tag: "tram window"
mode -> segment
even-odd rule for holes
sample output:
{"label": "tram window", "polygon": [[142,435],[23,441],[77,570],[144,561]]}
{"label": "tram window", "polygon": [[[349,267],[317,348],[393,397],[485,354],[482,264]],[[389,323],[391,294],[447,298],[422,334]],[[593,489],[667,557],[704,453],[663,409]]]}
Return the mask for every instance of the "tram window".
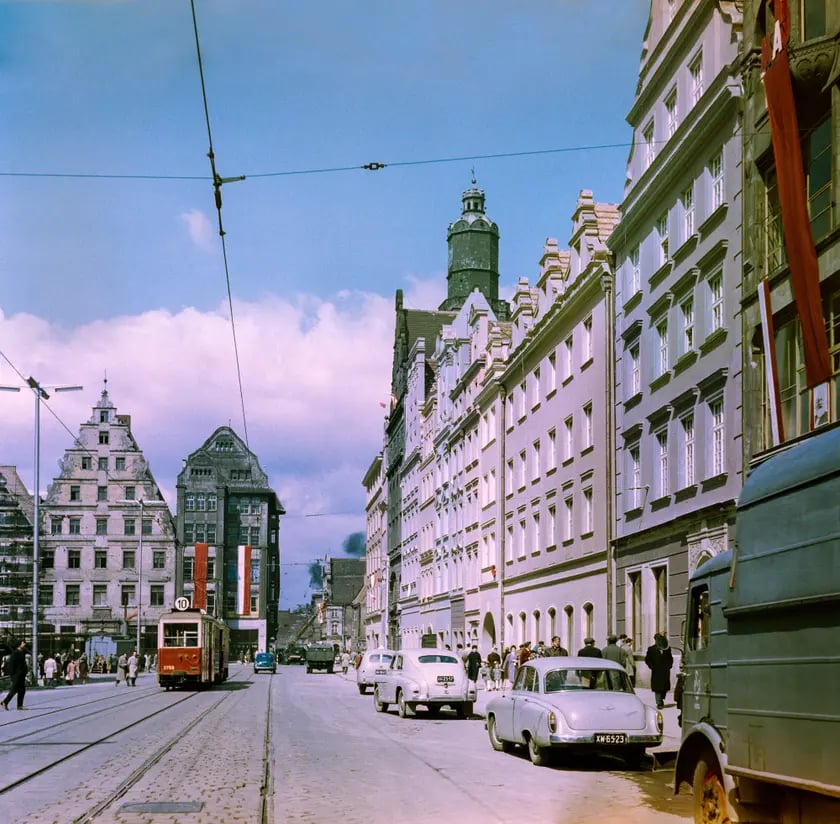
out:
{"label": "tram window", "polygon": [[691,595],[690,610],[689,615],[690,621],[688,641],[690,649],[699,651],[705,649],[709,643],[710,626],[709,603],[709,594],[708,587],[704,585],[694,589]]}
{"label": "tram window", "polygon": [[191,647],[198,646],[198,623],[179,623],[177,624],[165,624],[164,628],[163,647]]}

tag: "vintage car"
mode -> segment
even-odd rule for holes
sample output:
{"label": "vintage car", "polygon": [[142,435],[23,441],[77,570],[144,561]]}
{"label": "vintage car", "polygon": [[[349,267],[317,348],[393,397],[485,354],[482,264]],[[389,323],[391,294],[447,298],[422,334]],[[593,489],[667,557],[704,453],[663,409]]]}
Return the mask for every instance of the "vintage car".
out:
{"label": "vintage car", "polygon": [[275,655],[270,652],[259,652],[255,654],[253,669],[255,674],[261,671],[268,671],[272,673],[276,673],[276,662]]}
{"label": "vintage car", "polygon": [[597,750],[619,754],[635,767],[644,759],[646,749],[662,743],[663,718],[659,711],[645,704],[635,694],[623,667],[613,661],[588,657],[551,657],[530,660],[518,670],[511,693],[489,700],[486,711],[486,726],[491,745],[496,751],[509,751],[516,745],[526,746],[533,765],[544,765],[554,753],[565,751]]}
{"label": "vintage car", "polygon": [[366,651],[356,671],[358,691],[362,695],[366,694],[368,687],[375,687],[375,674],[383,675],[388,668],[394,655],[394,650],[380,648]]}
{"label": "vintage car", "polygon": [[412,714],[418,705],[423,705],[430,715],[437,715],[443,706],[447,706],[463,718],[472,715],[476,696],[474,683],[468,681],[463,663],[458,656],[448,650],[436,648],[426,649],[397,650],[385,674],[375,674],[374,703],[376,711],[385,712],[390,704],[396,704],[401,718]]}

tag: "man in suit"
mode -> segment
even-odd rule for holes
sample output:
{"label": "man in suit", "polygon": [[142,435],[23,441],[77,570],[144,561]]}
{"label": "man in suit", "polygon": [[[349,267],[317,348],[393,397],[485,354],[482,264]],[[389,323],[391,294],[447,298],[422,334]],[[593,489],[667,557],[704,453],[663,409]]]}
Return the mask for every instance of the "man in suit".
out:
{"label": "man in suit", "polygon": [[654,644],[647,648],[645,662],[651,671],[651,688],[656,698],[657,708],[663,708],[666,695],[670,688],[670,672],[673,666],[673,656],[668,642],[667,635],[663,632],[657,632],[654,637]]}
{"label": "man in suit", "polygon": [[26,676],[29,669],[26,658],[27,646],[25,642],[21,642],[17,649],[10,656],[7,665],[6,674],[11,678],[11,688],[2,703],[4,710],[9,710],[9,701],[16,696],[17,700],[17,709],[22,711],[26,687]]}

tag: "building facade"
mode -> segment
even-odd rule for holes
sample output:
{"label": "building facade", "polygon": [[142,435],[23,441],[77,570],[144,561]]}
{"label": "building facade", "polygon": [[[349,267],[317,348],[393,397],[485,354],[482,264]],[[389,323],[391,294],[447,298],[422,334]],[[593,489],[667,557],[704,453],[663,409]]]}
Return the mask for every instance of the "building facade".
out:
{"label": "building facade", "polygon": [[386,533],[387,513],[387,501],[385,494],[383,454],[379,453],[371,463],[363,480],[366,492],[365,612],[364,627],[365,646],[370,649],[384,647],[387,634],[387,606],[386,601],[388,574],[387,561],[387,537]]}
{"label": "building facade", "polygon": [[[746,463],[757,453],[810,431],[815,426],[812,393],[808,385],[804,358],[802,313],[797,308],[785,238],[799,230],[784,225],[765,86],[762,80],[762,42],[773,41],[776,20],[765,2],[745,0],[742,72],[744,91],[743,169],[743,279],[741,291],[743,332],[743,450]],[[793,99],[776,103],[782,108],[792,108],[798,128],[811,239],[815,246],[821,315],[815,323],[825,327],[829,353],[828,408],[820,423],[839,420],[840,411],[840,231],[836,204],[840,199],[840,59],[840,6],[828,0],[806,0],[787,4],[790,38],[786,48]],[[770,327],[764,335],[759,297],[764,286],[768,295]],[[774,436],[770,412],[772,395],[778,396],[779,432]],[[791,151],[783,162],[798,162]],[[769,392],[775,377],[777,393]],[[767,353],[770,341],[776,356]]]}
{"label": "building facade", "polygon": [[634,135],[619,222],[609,240],[616,267],[614,411],[616,444],[615,489],[615,577],[617,630],[627,632],[638,651],[652,643],[654,632],[663,631],[678,644],[688,576],[701,562],[726,548],[734,517],[734,504],[742,483],[741,437],[740,242],[741,159],[739,49],[743,29],[739,2],[694,3],[653,0],[644,44],[636,98],[628,116]]}
{"label": "building facade", "polygon": [[17,645],[18,640],[31,638],[33,606],[33,545],[34,497],[27,491],[14,466],[0,466],[0,654],[11,652]]}
{"label": "building facade", "polygon": [[280,592],[279,519],[285,512],[256,456],[230,427],[221,426],[186,460],[177,482],[177,533],[182,552],[178,565],[178,593],[189,597],[194,605],[224,620],[231,629],[231,655],[240,657],[274,647],[277,633],[277,616]]}
{"label": "building facade", "polygon": [[160,614],[174,607],[176,554],[174,520],[143,455],[132,434],[130,416],[118,413],[106,389],[59,464],[60,472],[48,488],[46,499],[40,510],[43,518],[40,551],[41,568],[39,601],[43,606],[46,648],[51,649],[48,632],[55,632],[53,651],[93,638],[102,639],[102,650],[109,650],[109,640],[120,636],[135,639],[139,622],[141,652],[153,652],[157,647],[157,625]]}

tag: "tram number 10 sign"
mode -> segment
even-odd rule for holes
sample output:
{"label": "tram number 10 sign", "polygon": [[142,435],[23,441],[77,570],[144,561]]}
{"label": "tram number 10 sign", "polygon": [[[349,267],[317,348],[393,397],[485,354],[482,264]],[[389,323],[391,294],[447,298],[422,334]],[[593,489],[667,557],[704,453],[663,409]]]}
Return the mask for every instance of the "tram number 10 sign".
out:
{"label": "tram number 10 sign", "polygon": [[176,598],[174,604],[175,609],[179,611],[183,611],[190,608],[190,598],[183,596],[179,596],[181,597]]}

